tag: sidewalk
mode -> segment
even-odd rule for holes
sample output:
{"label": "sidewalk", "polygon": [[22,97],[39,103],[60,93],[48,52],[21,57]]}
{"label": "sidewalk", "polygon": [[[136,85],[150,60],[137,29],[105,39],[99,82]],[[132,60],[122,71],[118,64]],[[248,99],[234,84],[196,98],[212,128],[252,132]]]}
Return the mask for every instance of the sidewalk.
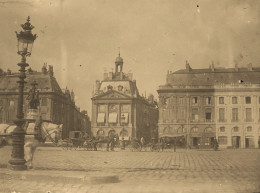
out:
{"label": "sidewalk", "polygon": [[113,183],[117,183],[119,182],[119,178],[117,175],[99,172],[87,171],[89,172],[72,171],[68,171],[48,170],[44,170],[32,169],[24,171],[14,171],[7,168],[1,168],[0,175],[0,179],[5,180],[9,179],[16,180],[37,181],[46,181],[50,182],[54,181],[57,183],[67,183],[94,184]]}

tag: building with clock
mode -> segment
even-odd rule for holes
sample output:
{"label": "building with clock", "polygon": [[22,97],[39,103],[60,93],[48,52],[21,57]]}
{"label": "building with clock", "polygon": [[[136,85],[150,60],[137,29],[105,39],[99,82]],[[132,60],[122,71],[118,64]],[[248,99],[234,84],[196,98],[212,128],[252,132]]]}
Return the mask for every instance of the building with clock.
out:
{"label": "building with clock", "polygon": [[158,113],[157,104],[152,94],[147,98],[140,96],[136,83],[133,77],[132,73],[125,74],[123,71],[123,60],[120,53],[115,62],[115,72],[104,73],[103,81],[96,81],[95,92],[94,90],[92,101],[92,124],[91,129],[93,135],[101,137],[108,136],[112,133],[118,135],[121,139],[123,138],[126,140],[133,138],[139,138],[143,137],[149,141],[153,137],[157,137],[157,133]]}
{"label": "building with clock", "polygon": [[213,63],[208,69],[192,69],[188,63],[186,63],[186,69],[179,70],[175,72],[169,72],[167,75],[166,84],[159,87],[158,91],[159,97],[159,136],[176,137],[185,140],[186,145],[192,147],[197,147],[203,145],[211,145],[215,137],[218,141],[219,147],[226,148],[257,148],[260,138],[260,129],[259,125],[260,121],[260,68],[253,68],[251,63],[247,68],[215,68]]}

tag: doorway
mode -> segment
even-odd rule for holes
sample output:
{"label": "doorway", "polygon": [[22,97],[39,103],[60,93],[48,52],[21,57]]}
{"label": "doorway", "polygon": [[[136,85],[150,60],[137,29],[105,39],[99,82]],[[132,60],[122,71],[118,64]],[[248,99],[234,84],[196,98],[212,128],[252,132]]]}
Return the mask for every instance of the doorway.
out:
{"label": "doorway", "polygon": [[193,137],[193,140],[192,145],[195,147],[197,147],[200,142],[200,138],[198,137]]}
{"label": "doorway", "polygon": [[245,140],[245,148],[254,148],[255,147],[254,142],[254,138],[252,137],[246,137]]}
{"label": "doorway", "polygon": [[232,147],[235,148],[239,148],[240,146],[240,136],[233,136],[232,139]]}

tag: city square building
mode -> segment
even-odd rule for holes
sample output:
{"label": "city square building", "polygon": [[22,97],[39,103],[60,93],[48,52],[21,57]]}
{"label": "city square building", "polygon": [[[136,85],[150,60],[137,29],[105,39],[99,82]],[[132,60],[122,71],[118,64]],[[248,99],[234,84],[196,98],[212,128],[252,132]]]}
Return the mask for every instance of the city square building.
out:
{"label": "city square building", "polygon": [[258,147],[260,129],[259,125],[260,119],[260,68],[254,68],[249,63],[247,68],[215,68],[213,63],[208,69],[192,69],[188,63],[186,63],[186,69],[179,70],[175,72],[168,72],[167,77],[166,84],[159,87],[158,91],[159,97],[159,124],[158,122],[159,137],[176,137],[183,138],[187,146],[193,147],[197,147],[201,145],[209,145],[213,143],[214,137],[216,137],[220,148],[254,148]]}
{"label": "city square building", "polygon": [[[23,107],[25,118],[28,111],[28,101],[27,99],[29,91],[32,88],[31,83],[36,81],[39,92],[40,103],[38,109],[38,111],[44,121],[50,122],[56,124],[63,124],[62,138],[64,139],[69,137],[69,132],[76,130],[85,132],[90,133],[90,119],[86,111],[82,111],[75,105],[74,96],[74,92],[67,89],[62,90],[54,76],[53,71],[53,67],[49,65],[49,69],[47,69],[47,64],[44,64],[41,72],[33,71],[30,67],[26,73],[26,77],[25,81],[27,82],[24,89],[24,107]],[[0,124],[2,123],[13,124],[13,121],[16,117],[18,97],[18,84],[17,84],[19,73],[13,73],[8,69],[6,73],[0,68]]]}
{"label": "city square building", "polygon": [[157,136],[158,110],[156,101],[154,99],[153,95],[150,95],[147,100],[146,97],[140,96],[135,79],[134,81],[132,73],[125,74],[123,71],[123,60],[120,55],[116,58],[115,65],[115,72],[104,73],[103,81],[96,81],[95,92],[94,90],[92,101],[92,134],[95,136],[103,137],[111,135],[110,133],[118,135],[120,139],[130,140],[132,138],[139,138],[144,137],[148,142],[152,137],[156,138]]}

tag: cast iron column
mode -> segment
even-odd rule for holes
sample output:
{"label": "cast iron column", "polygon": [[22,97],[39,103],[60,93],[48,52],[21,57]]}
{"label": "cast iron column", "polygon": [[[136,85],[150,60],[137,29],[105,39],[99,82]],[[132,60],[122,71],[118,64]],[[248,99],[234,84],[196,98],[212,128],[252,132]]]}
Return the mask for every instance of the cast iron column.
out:
{"label": "cast iron column", "polygon": [[19,84],[19,91],[17,109],[17,119],[13,121],[17,126],[14,130],[12,134],[12,141],[13,139],[12,147],[13,147],[11,156],[11,160],[9,160],[10,166],[11,169],[16,170],[25,170],[27,169],[27,165],[25,165],[26,162],[24,158],[24,145],[25,131],[23,127],[25,122],[24,117],[23,108],[24,84],[27,83],[23,80],[26,78],[25,72],[25,68],[30,65],[26,63],[26,59],[25,55],[22,55],[22,59],[20,63],[16,64],[21,67],[20,68],[19,81],[16,82]]}

